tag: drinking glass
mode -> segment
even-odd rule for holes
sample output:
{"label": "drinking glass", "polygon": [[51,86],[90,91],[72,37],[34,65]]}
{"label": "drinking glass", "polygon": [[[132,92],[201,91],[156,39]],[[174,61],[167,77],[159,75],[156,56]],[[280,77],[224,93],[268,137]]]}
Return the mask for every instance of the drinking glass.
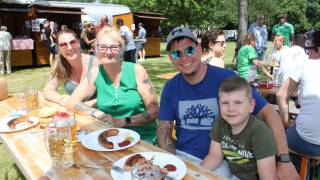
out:
{"label": "drinking glass", "polygon": [[69,121],[55,120],[50,122],[49,122],[46,127],[44,135],[46,147],[49,153],[52,160],[52,167],[56,168],[60,168],[62,169],[67,168],[73,165],[73,151],[71,137],[71,128],[70,123]]}
{"label": "drinking glass", "polygon": [[70,125],[71,129],[71,136],[72,146],[76,146],[78,141],[77,138],[77,133],[76,120],[75,115],[68,112],[59,112],[55,114],[53,118],[55,122],[56,121],[68,121]]}
{"label": "drinking glass", "polygon": [[39,108],[39,97],[38,92],[36,88],[29,88],[20,93],[16,94],[18,102],[19,105],[22,106],[21,110],[25,110],[26,112],[26,114],[29,118],[29,114],[30,112]]}
{"label": "drinking glass", "polygon": [[35,110],[39,108],[39,97],[38,92],[36,88],[28,88],[28,89],[24,91],[26,102],[26,109],[27,111],[31,111]]}
{"label": "drinking glass", "polygon": [[159,179],[160,175],[160,169],[155,167],[156,166],[149,165],[151,166],[146,165],[142,165],[136,164],[131,168],[131,180],[155,180]]}

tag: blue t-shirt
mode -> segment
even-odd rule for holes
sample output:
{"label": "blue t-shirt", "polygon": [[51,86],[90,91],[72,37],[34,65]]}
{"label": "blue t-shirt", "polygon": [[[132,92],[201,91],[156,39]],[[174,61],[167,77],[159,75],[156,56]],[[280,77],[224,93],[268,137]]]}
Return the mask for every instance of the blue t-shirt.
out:
{"label": "blue t-shirt", "polygon": [[[161,96],[159,118],[159,120],[167,120],[172,121],[176,120],[176,132],[177,140],[175,145],[176,149],[187,153],[202,159],[208,154],[210,142],[209,133],[219,115],[218,99],[217,101],[219,87],[223,80],[228,77],[237,75],[233,71],[209,65],[208,66],[206,74],[203,80],[197,84],[193,85],[188,84],[180,73],[166,83]],[[253,94],[256,104],[253,114],[257,114],[267,103],[255,89]]]}

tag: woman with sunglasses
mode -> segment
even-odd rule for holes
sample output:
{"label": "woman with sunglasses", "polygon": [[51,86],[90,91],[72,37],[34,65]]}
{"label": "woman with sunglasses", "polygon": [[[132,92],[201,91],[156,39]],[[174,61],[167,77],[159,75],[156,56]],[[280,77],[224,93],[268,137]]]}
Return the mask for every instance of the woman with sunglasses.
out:
{"label": "woman with sunglasses", "polygon": [[[86,77],[91,77],[90,70],[94,65],[98,64],[96,58],[93,56],[81,53],[80,44],[76,34],[70,29],[65,29],[67,30],[60,31],[57,36],[58,46],[59,50],[59,54],[53,64],[51,68],[49,81],[46,84],[43,91],[44,97],[48,100],[59,104],[64,105],[67,100],[69,96],[61,95],[57,90],[60,85],[63,85],[68,94],[70,95],[82,80]],[[95,100],[88,102],[91,105],[95,104]]]}
{"label": "woman with sunglasses", "polygon": [[[135,131],[139,133],[142,139],[149,143],[155,144],[156,136],[156,119],[158,114],[159,108],[157,101],[156,92],[149,78],[146,70],[140,64],[136,64],[124,61],[123,56],[125,49],[125,43],[118,31],[110,27],[106,27],[99,31],[96,37],[96,44],[97,56],[100,61],[100,65],[92,69],[92,78],[85,77],[85,78],[71,96],[66,105],[67,108],[81,113],[90,115],[100,120],[111,124],[116,127],[124,127]],[[91,107],[82,102],[83,100],[92,96],[97,91],[97,109]]]}
{"label": "woman with sunglasses", "polygon": [[201,45],[203,53],[202,58],[201,58],[204,63],[219,67],[224,68],[224,51],[226,47],[226,44],[224,34],[222,30],[207,30],[202,36],[201,41]]}

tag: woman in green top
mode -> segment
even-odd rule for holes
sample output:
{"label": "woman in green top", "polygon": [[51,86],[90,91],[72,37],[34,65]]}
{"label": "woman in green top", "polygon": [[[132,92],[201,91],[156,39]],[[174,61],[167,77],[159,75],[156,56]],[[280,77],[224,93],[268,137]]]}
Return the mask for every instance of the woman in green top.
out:
{"label": "woman in green top", "polygon": [[[92,68],[92,74],[91,78],[81,82],[70,98],[66,105],[67,108],[72,109],[85,114],[89,114],[102,121],[108,122],[117,127],[123,127],[131,129],[139,133],[142,139],[150,143],[155,143],[156,133],[156,122],[155,120],[158,114],[159,108],[157,101],[156,93],[145,69],[141,65],[128,62],[124,62],[123,55],[125,48],[125,43],[118,31],[108,27],[103,29],[97,34],[96,41],[97,56],[100,61],[100,65]],[[81,102],[86,98],[92,96],[97,90],[97,105],[98,109],[93,108]]]}
{"label": "woman in green top", "polygon": [[272,78],[272,76],[264,67],[264,62],[258,60],[258,56],[257,52],[255,48],[256,44],[256,40],[254,35],[250,33],[249,33],[244,36],[242,45],[238,53],[237,58],[237,67],[239,76],[244,78],[244,79],[248,80],[249,74],[250,69],[255,71],[256,74],[256,69],[253,67],[257,67],[260,68],[262,72],[266,74],[269,78]]}

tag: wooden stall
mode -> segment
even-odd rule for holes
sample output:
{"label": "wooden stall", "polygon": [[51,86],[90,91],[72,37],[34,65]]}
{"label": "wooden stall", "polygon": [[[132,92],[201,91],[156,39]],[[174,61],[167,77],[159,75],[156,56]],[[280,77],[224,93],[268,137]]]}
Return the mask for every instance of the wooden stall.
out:
{"label": "wooden stall", "polygon": [[[143,23],[147,33],[147,40],[145,49],[146,51],[146,56],[150,57],[153,56],[160,56],[160,33],[159,29],[161,20],[166,19],[163,15],[164,14],[154,13],[139,12],[135,12],[133,13],[127,13],[123,14],[113,15],[113,25],[116,26],[116,20],[121,17],[124,21],[125,25],[131,29],[134,29],[133,33],[134,33],[135,38],[138,34],[138,30],[139,31],[138,25],[139,23]],[[134,24],[134,28],[132,27]]]}
{"label": "wooden stall", "polygon": [[147,35],[147,40],[145,49],[146,51],[146,56],[160,56],[160,21],[166,19],[163,14],[158,13],[142,12],[134,12],[133,15],[134,22],[136,27],[135,30],[135,34],[137,35],[139,30],[138,25],[140,23],[144,24],[144,28],[146,29]]}
{"label": "wooden stall", "polygon": [[26,3],[8,2],[0,2],[0,25],[4,25],[8,27],[8,31],[12,34],[13,38],[12,49],[11,61],[13,67],[18,66],[32,66],[45,65],[49,64],[49,52],[43,41],[40,41],[39,24],[39,19],[47,19],[51,21],[57,22],[59,26],[64,24],[75,31],[76,33],[80,34],[81,15],[84,14],[79,7],[71,7],[57,6],[47,1],[38,1],[31,4]]}
{"label": "wooden stall", "polygon": [[27,23],[30,19],[27,13],[31,10],[28,6],[28,4],[22,4],[11,2],[13,3],[8,3],[0,2],[0,26],[4,25],[8,28],[8,32],[13,36],[13,45],[11,55],[11,60],[12,66],[16,66],[33,65],[33,57],[32,53],[34,48],[33,45],[32,35],[29,24]]}

